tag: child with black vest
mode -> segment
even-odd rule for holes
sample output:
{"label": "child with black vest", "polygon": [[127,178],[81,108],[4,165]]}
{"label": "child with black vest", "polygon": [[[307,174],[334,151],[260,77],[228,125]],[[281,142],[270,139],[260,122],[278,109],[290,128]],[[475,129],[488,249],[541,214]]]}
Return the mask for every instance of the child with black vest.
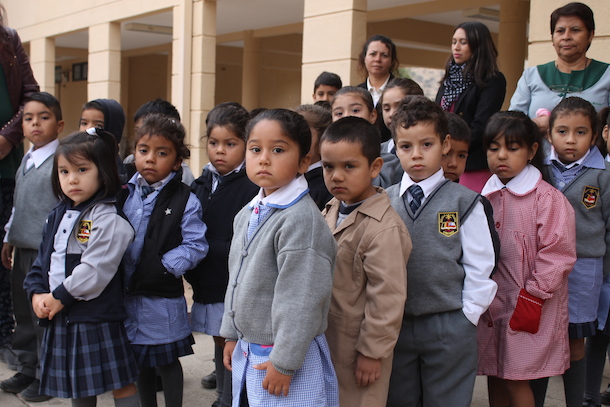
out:
{"label": "child with black vest", "polygon": [[177,121],[162,115],[153,114],[146,116],[136,134],[135,151],[135,161],[137,172],[129,181],[119,198],[119,202],[136,232],[135,240],[127,249],[124,259],[125,267],[126,305],[128,317],[125,324],[140,370],[138,385],[141,403],[146,406],[156,406],[156,390],[155,367],[159,368],[164,390],[166,406],[182,406],[183,376],[179,357],[193,353],[192,346],[194,342],[188,320],[182,277],[185,272],[194,268],[206,255],[208,248],[204,235],[206,227],[201,218],[201,205],[188,186],[182,183],[180,171],[181,161],[189,156],[189,151],[184,143],[185,133],[184,127]]}
{"label": "child with black vest", "polygon": [[24,103],[22,127],[24,135],[32,145],[24,157],[15,175],[16,183],[11,217],[5,227],[6,234],[2,252],[2,264],[11,271],[13,308],[16,322],[15,332],[13,336],[12,349],[18,360],[18,372],[12,377],[0,382],[0,389],[12,393],[21,393],[22,398],[29,402],[45,401],[51,397],[39,393],[40,384],[38,366],[39,355],[37,351],[41,345],[43,329],[34,322],[32,306],[23,288],[23,281],[37,256],[42,237],[42,230],[49,214],[59,201],[52,188],[53,168],[53,158],[59,142],[57,138],[64,128],[60,103],[55,97],[45,92],[39,92],[31,95]]}
{"label": "child with black vest", "polygon": [[259,188],[249,180],[246,174],[244,162],[246,150],[245,145],[245,132],[249,117],[248,111],[237,103],[222,103],[213,108],[207,116],[207,150],[210,163],[205,165],[202,175],[192,183],[192,188],[203,208],[203,220],[207,227],[206,238],[210,248],[208,255],[197,267],[187,273],[185,277],[192,286],[194,302],[191,311],[191,323],[194,331],[203,332],[214,337],[215,347],[214,359],[217,379],[218,405],[224,407],[231,406],[231,372],[227,371],[223,364],[223,352],[225,339],[219,333],[224,311],[224,299],[229,277],[228,264],[229,249],[233,233],[232,225],[235,216],[257,193]]}
{"label": "child with black vest", "polygon": [[419,405],[441,406],[443,405],[470,407],[477,369],[476,324],[495,296],[497,284],[489,278],[495,263],[494,249],[487,219],[480,195],[445,178],[441,165],[442,156],[449,151],[447,117],[438,105],[423,96],[411,96],[392,117],[393,135],[401,165],[405,172],[400,183],[390,187],[387,191],[393,206],[407,225],[412,238],[413,248],[407,266],[407,298],[401,331],[395,351],[387,406]]}

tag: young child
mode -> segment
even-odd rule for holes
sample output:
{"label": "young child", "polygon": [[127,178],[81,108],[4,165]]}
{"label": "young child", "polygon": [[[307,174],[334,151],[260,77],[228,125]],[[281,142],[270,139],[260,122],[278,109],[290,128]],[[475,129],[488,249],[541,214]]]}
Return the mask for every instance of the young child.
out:
{"label": "young child", "polygon": [[64,125],[59,101],[53,96],[45,92],[39,92],[31,95],[24,103],[22,126],[24,136],[33,144],[24,157],[15,175],[16,183],[11,217],[5,227],[6,233],[2,250],[2,263],[11,273],[13,310],[16,324],[12,349],[18,360],[18,373],[9,379],[0,382],[0,389],[12,393],[21,393],[22,398],[28,402],[47,401],[50,397],[39,392],[40,385],[38,365],[39,357],[37,350],[41,345],[43,328],[33,323],[36,319],[31,304],[23,287],[23,281],[37,256],[42,237],[42,230],[48,215],[59,201],[52,188],[53,168],[53,157],[59,143],[57,136],[63,131]]}
{"label": "young child", "polygon": [[[141,127],[143,120],[146,115],[154,113],[161,114],[174,119],[180,123],[181,117],[176,107],[166,100],[160,98],[144,103],[136,112],[133,117],[135,126],[134,127],[135,132],[137,132],[139,127]],[[191,170],[184,160],[181,165],[182,171],[182,182],[190,186],[195,179]],[[129,154],[123,161],[129,178],[135,174],[135,169],[134,160],[135,162],[134,154]]]}
{"label": "young child", "polygon": [[[394,78],[388,83],[383,92],[377,107],[382,113],[384,123],[387,129],[391,129],[392,117],[401,104],[406,96],[413,95],[424,95],[423,91],[419,85],[413,80],[405,78]],[[398,183],[401,181],[404,172],[396,155],[396,150],[393,138],[391,138],[381,144],[381,157],[385,161],[379,176],[373,184],[386,188]]]}
{"label": "young child", "polygon": [[204,235],[207,228],[201,219],[201,205],[188,186],[181,182],[181,161],[189,156],[189,151],[184,143],[185,133],[184,127],[177,121],[162,115],[150,114],[144,120],[136,135],[135,148],[135,161],[137,172],[129,181],[119,198],[119,203],[135,230],[135,240],[128,248],[124,256],[127,318],[125,326],[140,369],[138,383],[141,405],[146,406],[156,406],[156,391],[155,366],[159,369],[164,391],[166,406],[182,406],[183,376],[179,357],[194,353],[191,346],[194,342],[189,325],[182,276],[185,272],[195,267],[206,255],[208,248]]}
{"label": "young child", "polygon": [[470,406],[475,380],[477,363],[476,328],[480,315],[487,309],[496,292],[496,283],[489,278],[494,266],[494,250],[490,231],[481,198],[478,194],[445,178],[441,165],[442,155],[449,151],[447,119],[439,105],[422,96],[410,96],[392,118],[393,133],[399,159],[405,172],[401,182],[387,190],[393,206],[406,224],[412,238],[413,248],[407,264],[407,298],[400,336],[395,349],[388,401],[388,406],[418,405],[437,406]]}
{"label": "young child", "polygon": [[[121,143],[125,122],[125,116],[124,111],[120,104],[115,100],[111,99],[96,99],[85,104],[82,110],[81,117],[79,121],[79,131],[85,131],[89,128],[94,127],[98,129],[107,131],[114,136],[118,147]],[[116,163],[120,179],[123,184],[128,180],[128,175],[120,157],[117,152]]]}
{"label": "young child", "polygon": [[326,101],[330,102],[337,91],[342,88],[343,85],[341,79],[337,74],[324,71],[317,77],[314,86],[314,92],[312,96],[315,104],[315,102]]}
{"label": "young child", "polygon": [[207,227],[206,238],[210,248],[208,255],[192,270],[185,275],[188,282],[192,285],[194,302],[191,311],[191,324],[194,331],[203,332],[214,337],[215,349],[214,357],[219,407],[229,407],[232,401],[231,392],[231,374],[223,366],[223,351],[225,339],[220,336],[220,327],[224,310],[224,299],[229,279],[228,262],[229,249],[233,233],[233,218],[258,193],[258,187],[247,178],[244,162],[246,152],[245,143],[245,130],[249,118],[248,111],[239,104],[222,103],[211,110],[206,119],[207,148],[209,163],[205,165],[202,175],[192,184],[192,188],[200,202],[203,210],[203,220]]}
{"label": "young child", "polygon": [[487,375],[490,405],[534,406],[534,396],[529,380],[561,374],[567,369],[569,362],[567,299],[568,295],[567,278],[576,258],[574,212],[568,201],[560,192],[544,181],[537,167],[541,164],[540,134],[533,122],[521,112],[501,112],[492,116],[485,130],[483,142],[492,176],[482,190],[493,206],[495,223],[501,242],[499,267],[492,279],[499,285],[497,295],[477,327],[479,354],[479,374]]}
{"label": "young child", "polygon": [[348,117],[331,124],[322,136],[321,151],[325,182],[335,197],[327,205],[323,214],[338,244],[340,255],[337,259],[333,284],[333,290],[326,333],[339,384],[340,406],[386,407],[394,347],[400,330],[406,297],[406,265],[411,249],[411,240],[405,224],[393,208],[385,191],[372,185],[372,181],[380,171],[383,162],[380,156],[380,140],[378,127],[361,118]]}
{"label": "young child", "polygon": [[[610,404],[610,384],[605,391],[600,394],[599,390],[602,382],[604,368],[608,346],[610,345],[610,274],[604,274],[604,278],[599,299],[596,334],[588,338],[586,342],[585,356],[586,360],[585,399],[583,403],[583,407],[591,407],[600,406],[600,403],[605,404]],[[595,143],[606,162],[610,161],[608,154],[608,146],[609,132],[608,121],[610,118],[610,107],[606,107],[599,111],[597,116],[598,120],[599,128]]]}
{"label": "young child", "polygon": [[227,340],[224,351],[224,365],[233,372],[233,406],[239,406],[243,388],[250,406],[339,406],[337,382],[324,333],[326,329],[336,251],[336,243],[317,207],[307,192],[307,183],[302,175],[306,172],[310,158],[311,135],[308,124],[298,113],[283,109],[264,111],[248,124],[246,149],[246,172],[251,181],[260,187],[259,194],[237,214],[234,223],[234,233],[229,256],[230,283],[225,300],[225,311],[220,332]]}
{"label": "young child", "polygon": [[[384,123],[388,129],[391,129],[392,117],[399,107],[403,98],[409,95],[424,95],[423,91],[417,83],[411,79],[405,78],[393,78],[384,89],[379,102],[381,109]],[[395,154],[395,147],[393,139],[390,139],[382,144],[381,153],[390,153]]]}
{"label": "young child", "polygon": [[377,112],[374,106],[372,97],[369,91],[362,88],[351,86],[347,86],[340,89],[334,96],[332,100],[332,120],[335,121],[343,117],[352,116],[362,117],[375,125],[377,118]]}
{"label": "young child", "polygon": [[313,105],[302,105],[294,110],[303,116],[309,125],[312,137],[312,144],[310,150],[311,162],[305,175],[309,188],[309,193],[312,198],[321,211],[323,210],[327,202],[331,200],[332,196],[328,190],[324,182],[320,153],[320,138],[326,129],[332,122],[331,112],[319,106]]}
{"label": "young child", "polygon": [[563,374],[566,401],[568,406],[577,405],[582,407],[585,382],[585,338],[596,334],[599,299],[604,275],[610,274],[610,165],[605,162],[604,158],[595,145],[597,134],[597,113],[594,107],[587,101],[578,97],[569,97],[561,101],[553,110],[549,119],[549,133],[548,137],[552,147],[550,156],[546,158],[544,169],[545,178],[564,194],[574,209],[576,220],[577,260],[568,278],[570,357],[570,368]]}
{"label": "young child", "polygon": [[471,136],[470,129],[467,123],[457,114],[446,112],[448,123],[450,150],[442,159],[441,164],[443,168],[445,177],[454,182],[458,182],[460,177],[465,170]]}
{"label": "young child", "polygon": [[112,389],[116,406],[139,406],[136,386],[137,365],[130,347],[123,322],[126,316],[124,304],[121,259],[134,234],[129,222],[119,215],[115,206],[115,197],[121,186],[114,161],[116,154],[116,142],[110,133],[90,129],[90,133],[76,132],[61,141],[55,153],[52,184],[54,192],[61,200],[47,219],[38,256],[25,280],[24,285],[36,314],[45,328],[41,353],[41,393],[56,397],[71,398],[74,407],[96,406],[96,396]]}

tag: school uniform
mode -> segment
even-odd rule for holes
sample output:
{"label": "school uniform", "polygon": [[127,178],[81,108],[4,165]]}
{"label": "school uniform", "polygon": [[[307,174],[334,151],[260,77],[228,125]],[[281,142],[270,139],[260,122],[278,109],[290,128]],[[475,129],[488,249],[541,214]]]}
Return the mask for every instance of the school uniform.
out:
{"label": "school uniform", "polygon": [[[574,210],[562,193],[542,180],[541,173],[529,164],[524,170],[505,185],[494,174],[482,190],[494,208],[494,217],[502,245],[498,270],[493,277],[498,286],[498,292],[487,313],[483,315],[477,329],[479,353],[478,374],[498,377],[507,380],[529,380],[563,374],[570,364],[570,355],[568,339],[568,288],[567,277],[576,259]],[[522,289],[543,302],[542,312],[537,334],[514,330],[509,325]]]}
{"label": "school uniform", "polygon": [[[140,174],[136,173],[127,184],[129,195],[124,202],[123,210],[136,232],[134,242],[128,247],[124,257],[125,275],[127,320],[125,326],[140,368],[166,365],[185,355],[194,353],[191,346],[194,342],[188,320],[187,307],[183,292],[182,275],[194,267],[206,255],[208,248],[205,238],[206,227],[201,218],[201,205],[188,186],[181,182],[179,173],[172,172],[169,176],[154,185],[149,185]],[[154,190],[143,198],[142,191],[151,186]]]}
{"label": "school uniform", "polygon": [[233,233],[233,221],[236,214],[257,194],[259,187],[250,181],[247,177],[243,163],[234,170],[222,176],[217,171],[209,162],[204,168],[201,177],[194,181],[191,188],[201,203],[203,210],[202,218],[207,227],[206,237],[209,247],[209,253],[196,267],[186,273],[185,277],[192,286],[194,303],[191,312],[191,323],[194,331],[203,332],[209,335],[219,336],[220,325],[224,309],[224,299],[229,277],[228,264],[229,250]]}
{"label": "school uniform", "polygon": [[326,187],[324,180],[321,161],[310,165],[307,172],[304,175],[308,183],[309,193],[321,212],[325,207],[326,203],[330,201],[333,197]]}
{"label": "school uniform", "polygon": [[[309,195],[306,180],[301,175],[266,198],[262,191],[235,216],[233,237],[229,258],[230,283],[226,293],[224,314],[220,335],[231,340],[238,340],[232,359],[233,377],[233,406],[238,407],[243,386],[247,387],[249,406],[338,406],[338,394],[336,378],[324,333],[326,329],[336,251],[336,243],[317,207]],[[255,370],[252,366],[269,360],[281,374],[292,375],[288,397],[270,395],[261,385],[266,371]]]}
{"label": "school uniform", "polygon": [[[439,171],[419,183],[420,193],[412,192],[414,183],[405,172],[400,184],[390,187],[387,191],[393,206],[406,224],[412,238],[413,248],[407,266],[407,298],[401,331],[395,350],[388,402],[388,406],[418,405],[431,406],[470,406],[476,373],[477,356],[476,341],[476,324],[495,296],[497,285],[489,278],[494,266],[494,249],[484,208],[478,194],[445,178],[441,168]],[[418,208],[412,208],[414,199],[421,201]]]}
{"label": "school uniform", "polygon": [[35,294],[52,292],[54,297],[60,300],[65,308],[51,320],[39,320],[45,328],[41,353],[41,393],[55,397],[72,398],[88,397],[124,387],[136,381],[137,367],[123,324],[126,315],[123,300],[122,273],[118,272],[123,253],[133,236],[133,229],[126,220],[119,216],[113,204],[114,198],[95,202],[95,198],[73,208],[67,203],[63,202],[55,208],[49,217],[43,233],[43,239],[38,256],[24,282],[24,287],[30,299]]}
{"label": "school uniform", "polygon": [[[338,249],[331,302],[326,333],[339,385],[340,404],[347,406],[385,407],[387,399],[392,363],[393,350],[400,331],[406,297],[406,265],[411,249],[411,240],[404,222],[392,207],[387,193],[378,187],[377,194],[364,200],[348,214],[339,211],[351,210],[334,197],[327,205],[323,215],[338,244]],[[357,386],[354,372],[356,359],[359,354],[381,361],[381,376],[375,383],[365,386]]]}
{"label": "school uniform", "polygon": [[610,164],[606,164],[597,147],[592,146],[582,158],[568,166],[560,162],[554,149],[546,159],[544,169],[550,183],[564,194],[574,209],[576,218],[577,260],[568,278],[569,296],[570,338],[575,339],[594,335],[596,331],[596,321],[603,276],[610,273],[610,192]]}
{"label": "school uniform", "polygon": [[23,282],[38,254],[38,249],[41,243],[44,224],[50,213],[59,201],[52,188],[53,160],[59,141],[54,140],[37,149],[30,148],[24,157],[15,175],[15,188],[12,213],[5,227],[6,234],[4,241],[14,246],[13,263],[13,268],[10,272],[13,311],[16,322],[12,343],[12,350],[19,362],[18,367],[19,372],[31,377],[39,376],[38,365],[38,350],[42,339],[43,329],[35,324],[36,317],[32,310],[32,306],[23,288]]}

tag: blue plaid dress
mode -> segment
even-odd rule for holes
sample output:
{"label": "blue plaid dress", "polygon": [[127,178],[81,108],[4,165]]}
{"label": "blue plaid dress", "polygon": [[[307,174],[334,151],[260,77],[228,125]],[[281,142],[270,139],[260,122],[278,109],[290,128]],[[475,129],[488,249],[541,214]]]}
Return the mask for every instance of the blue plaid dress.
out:
{"label": "blue plaid dress", "polygon": [[327,342],[324,333],[314,338],[306,354],[303,366],[293,374],[290,384],[288,397],[271,395],[261,386],[267,370],[255,370],[253,366],[269,361],[269,354],[272,348],[249,343],[242,340],[238,341],[232,357],[233,397],[233,407],[240,407],[240,397],[244,384],[246,387],[249,407],[339,407],[338,385]]}

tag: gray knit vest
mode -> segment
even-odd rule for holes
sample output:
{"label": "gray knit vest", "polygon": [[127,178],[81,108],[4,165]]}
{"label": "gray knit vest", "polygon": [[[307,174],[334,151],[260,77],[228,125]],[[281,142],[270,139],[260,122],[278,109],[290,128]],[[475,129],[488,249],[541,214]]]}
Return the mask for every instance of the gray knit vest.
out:
{"label": "gray knit vest", "polygon": [[403,197],[398,196],[400,184],[390,187],[387,191],[393,206],[405,223],[411,236],[413,247],[407,266],[407,299],[405,307],[405,315],[417,316],[427,314],[451,311],[462,308],[462,292],[465,273],[461,263],[462,249],[460,231],[462,225],[480,199],[480,195],[461,185],[445,180],[429,195],[414,215],[409,206],[404,204]]}
{"label": "gray knit vest", "polygon": [[41,166],[37,168],[33,166],[25,173],[25,162],[17,170],[13,205],[15,209],[13,219],[8,236],[8,242],[15,247],[38,250],[42,237],[42,232],[47,218],[52,210],[59,202],[52,189],[52,175],[54,154],[47,158]]}

